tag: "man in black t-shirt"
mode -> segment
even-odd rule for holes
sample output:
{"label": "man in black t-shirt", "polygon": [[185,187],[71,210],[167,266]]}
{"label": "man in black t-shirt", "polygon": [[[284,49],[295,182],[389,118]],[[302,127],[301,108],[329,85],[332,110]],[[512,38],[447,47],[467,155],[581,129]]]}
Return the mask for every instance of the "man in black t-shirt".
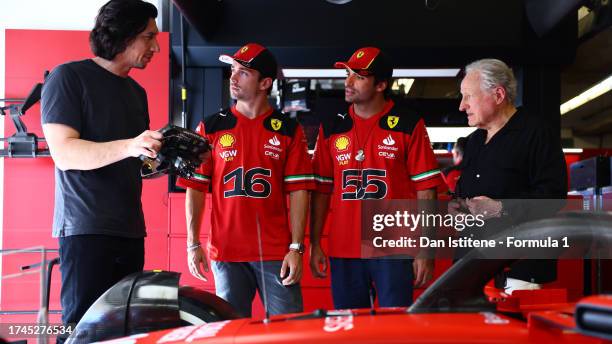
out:
{"label": "man in black t-shirt", "polygon": [[56,179],[53,236],[59,238],[62,280],[61,302],[63,310],[62,319],[65,324],[77,323],[92,303],[111,286],[130,273],[142,270],[144,263],[144,248],[145,226],[141,201],[140,154],[154,159],[161,146],[161,134],[150,130],[146,91],[127,75],[132,68],[144,69],[159,50],[157,39],[158,30],[154,18],[158,15],[155,6],[140,0],[111,0],[101,8],[90,36],[90,45],[96,58],[59,65],[48,77],[42,91],[41,106],[43,129],[54,162]]}

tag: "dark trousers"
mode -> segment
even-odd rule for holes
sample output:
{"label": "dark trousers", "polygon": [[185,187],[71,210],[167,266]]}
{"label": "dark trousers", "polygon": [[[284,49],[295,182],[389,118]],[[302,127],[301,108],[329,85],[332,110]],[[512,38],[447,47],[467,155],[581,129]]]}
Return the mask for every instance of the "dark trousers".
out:
{"label": "dark trousers", "polygon": [[333,301],[335,309],[360,308],[370,308],[370,290],[375,291],[374,296],[378,295],[378,299],[380,307],[406,307],[411,305],[413,300],[413,259],[369,259],[335,258],[330,257],[331,279]]}
{"label": "dark trousers", "polygon": [[60,269],[62,277],[61,297],[62,313],[62,320],[64,324],[77,324],[87,310],[104,292],[124,277],[135,272],[142,271],[144,264],[144,238],[133,239],[102,235],[76,235],[59,238]]}

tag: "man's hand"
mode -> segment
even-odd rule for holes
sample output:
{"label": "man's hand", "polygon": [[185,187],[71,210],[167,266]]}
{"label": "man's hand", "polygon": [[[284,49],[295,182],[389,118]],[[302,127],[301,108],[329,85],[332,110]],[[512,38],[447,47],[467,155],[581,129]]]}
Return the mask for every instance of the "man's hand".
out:
{"label": "man's hand", "polygon": [[311,245],[310,256],[310,266],[313,277],[318,278],[323,278],[328,277],[326,273],[328,266],[327,262],[327,258],[320,245]]}
{"label": "man's hand", "polygon": [[[302,276],[302,254],[292,250],[291,250],[285,255],[280,272],[280,277],[284,279],[282,281],[283,285],[291,285],[299,282]],[[285,277],[287,274],[287,269],[289,269],[289,273],[287,277]]]}
{"label": "man's hand", "polygon": [[476,215],[482,215],[484,219],[488,219],[497,217],[501,217],[502,209],[502,203],[485,196],[478,196],[473,198],[466,200],[466,204],[471,214]]}
{"label": "man's hand", "polygon": [[157,155],[157,153],[161,148],[162,144],[160,140],[162,139],[163,135],[156,131],[146,130],[138,136],[127,141],[127,147],[126,147],[128,156],[135,157],[139,157],[141,154],[150,158],[155,159]]}
{"label": "man's hand", "polygon": [[452,215],[464,214],[466,213],[468,209],[465,199],[452,199],[448,204],[448,213]]}
{"label": "man's hand", "polygon": [[194,249],[188,250],[188,264],[190,273],[195,277],[199,279],[205,281],[209,281],[204,275],[202,271],[202,267],[207,274],[209,271],[209,267],[205,251],[202,247],[198,247]]}
{"label": "man's hand", "polygon": [[434,259],[415,258],[413,263],[414,277],[414,284],[416,288],[420,287],[424,285],[432,279],[434,268]]}

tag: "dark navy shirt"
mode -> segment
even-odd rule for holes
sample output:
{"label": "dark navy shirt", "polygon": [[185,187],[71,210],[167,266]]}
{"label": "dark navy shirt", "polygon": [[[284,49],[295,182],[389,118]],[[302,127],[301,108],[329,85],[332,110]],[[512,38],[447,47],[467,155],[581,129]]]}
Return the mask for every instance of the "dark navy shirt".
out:
{"label": "dark navy shirt", "polygon": [[[149,120],[146,91],[130,77],[122,78],[101,67],[91,59],[80,61],[67,63],[59,66],[48,76],[43,86],[41,103],[42,123],[56,123],[70,126],[80,133],[80,138],[88,141],[101,142],[132,138],[140,134],[149,127]],[[141,202],[142,181],[140,175],[141,161],[136,158],[128,158],[103,167],[92,170],[74,170],[62,171],[56,168],[55,204],[53,230],[53,237],[86,234],[100,234],[136,238],[145,236],[145,225]]]}

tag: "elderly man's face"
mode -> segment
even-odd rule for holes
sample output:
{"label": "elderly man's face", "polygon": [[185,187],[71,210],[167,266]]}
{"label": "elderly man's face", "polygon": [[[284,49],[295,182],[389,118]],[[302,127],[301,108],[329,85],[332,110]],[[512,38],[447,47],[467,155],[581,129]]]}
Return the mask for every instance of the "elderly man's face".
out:
{"label": "elderly man's face", "polygon": [[461,84],[461,89],[462,99],[458,110],[466,112],[469,126],[486,129],[490,123],[494,120],[497,114],[498,106],[496,102],[495,93],[492,91],[482,90],[480,84],[480,74],[477,72],[471,72],[466,75]]}

